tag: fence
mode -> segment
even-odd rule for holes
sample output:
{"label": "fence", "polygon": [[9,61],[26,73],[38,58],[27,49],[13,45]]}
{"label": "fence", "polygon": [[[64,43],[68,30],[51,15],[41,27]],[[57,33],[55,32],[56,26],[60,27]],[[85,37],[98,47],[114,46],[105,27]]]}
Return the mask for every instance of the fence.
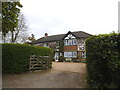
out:
{"label": "fence", "polygon": [[52,66],[52,61],[51,61],[49,56],[41,56],[31,55],[30,58],[29,71],[36,70],[46,70],[51,68]]}

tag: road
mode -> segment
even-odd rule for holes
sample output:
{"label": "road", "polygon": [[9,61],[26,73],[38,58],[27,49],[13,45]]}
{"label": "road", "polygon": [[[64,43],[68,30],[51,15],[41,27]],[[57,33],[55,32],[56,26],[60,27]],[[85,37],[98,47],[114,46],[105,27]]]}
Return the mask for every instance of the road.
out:
{"label": "road", "polygon": [[84,63],[75,63],[67,62],[69,63],[65,62],[53,62],[52,67],[52,69],[44,71],[38,71],[30,72],[19,74],[3,74],[2,79],[3,79],[2,83],[2,87],[5,88],[85,88],[86,84],[85,76],[86,74],[86,64]]}

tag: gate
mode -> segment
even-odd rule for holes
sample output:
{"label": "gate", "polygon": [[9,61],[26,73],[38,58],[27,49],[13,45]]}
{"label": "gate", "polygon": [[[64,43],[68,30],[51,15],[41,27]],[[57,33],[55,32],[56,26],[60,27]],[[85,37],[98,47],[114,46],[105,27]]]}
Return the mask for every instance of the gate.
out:
{"label": "gate", "polygon": [[34,70],[46,70],[51,68],[52,66],[52,61],[51,61],[49,56],[43,56],[31,55],[30,57],[29,70],[29,71]]}

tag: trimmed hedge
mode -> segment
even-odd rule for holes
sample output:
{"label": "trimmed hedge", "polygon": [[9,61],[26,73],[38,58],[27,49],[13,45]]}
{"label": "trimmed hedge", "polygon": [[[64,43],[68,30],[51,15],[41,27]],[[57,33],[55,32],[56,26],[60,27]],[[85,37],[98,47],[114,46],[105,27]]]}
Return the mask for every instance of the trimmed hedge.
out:
{"label": "trimmed hedge", "polygon": [[35,46],[33,46],[25,44],[2,44],[2,72],[5,73],[18,73],[27,72],[29,69],[29,63],[30,55],[36,55],[47,56],[51,55],[52,51],[50,48]]}
{"label": "trimmed hedge", "polygon": [[112,33],[111,34],[97,35],[89,37],[86,41],[86,47],[87,63],[88,79],[88,83],[89,87],[96,88],[94,87],[99,88],[108,88],[115,87],[113,88],[118,87],[116,88],[120,87],[120,34]]}

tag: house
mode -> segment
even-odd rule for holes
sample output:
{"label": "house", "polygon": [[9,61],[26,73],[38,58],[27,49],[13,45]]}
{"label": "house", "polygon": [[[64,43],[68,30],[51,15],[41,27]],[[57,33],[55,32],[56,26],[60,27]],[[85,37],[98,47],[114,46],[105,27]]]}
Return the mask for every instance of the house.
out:
{"label": "house", "polygon": [[54,53],[54,57],[55,61],[78,61],[85,60],[86,56],[85,47],[85,39],[91,36],[91,34],[86,33],[82,31],[72,32],[70,31],[66,34],[62,34],[50,36],[49,37],[47,33],[45,33],[45,36],[31,43],[34,44],[32,45],[39,46],[48,47],[53,49]]}

